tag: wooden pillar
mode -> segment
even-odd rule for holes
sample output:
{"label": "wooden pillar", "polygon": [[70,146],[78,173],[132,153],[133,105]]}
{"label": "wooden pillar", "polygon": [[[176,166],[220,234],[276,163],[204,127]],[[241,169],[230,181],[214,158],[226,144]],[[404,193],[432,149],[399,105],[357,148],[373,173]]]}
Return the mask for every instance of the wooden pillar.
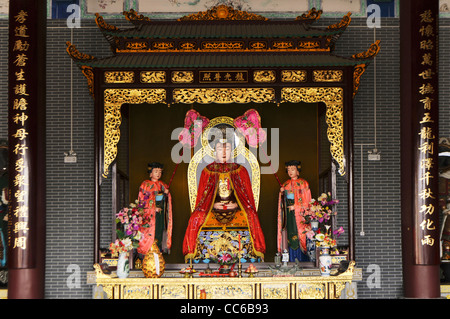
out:
{"label": "wooden pillar", "polygon": [[[355,204],[354,199],[354,137],[353,118],[354,120],[353,111],[353,88],[353,77],[348,77],[347,84],[347,89],[345,95],[346,102],[344,108],[344,142],[345,163],[348,198],[348,223],[349,249],[349,260],[356,260],[355,247],[355,213],[354,208]],[[349,68],[348,74],[352,74],[353,68]]]}
{"label": "wooden pillar", "polygon": [[9,235],[8,266],[9,270],[8,293],[8,298],[15,299],[33,299],[44,298],[45,254],[45,145],[45,97],[46,87],[45,83],[46,41],[46,2],[39,0],[16,0],[10,2],[9,12],[8,103],[9,173],[10,205],[8,220],[9,224]]}
{"label": "wooden pillar", "polygon": [[104,124],[104,108],[103,91],[100,87],[101,72],[97,70],[94,76],[94,155],[94,230],[93,263],[100,263],[100,222],[101,200],[101,189],[103,169],[103,162],[104,156],[103,152],[104,130],[103,132]]}
{"label": "wooden pillar", "polygon": [[440,298],[439,241],[438,168],[438,141],[439,137],[438,124],[439,118],[438,105],[438,32],[439,0],[402,0],[400,9],[401,39],[401,181],[402,223],[402,248],[404,296],[408,298]]}

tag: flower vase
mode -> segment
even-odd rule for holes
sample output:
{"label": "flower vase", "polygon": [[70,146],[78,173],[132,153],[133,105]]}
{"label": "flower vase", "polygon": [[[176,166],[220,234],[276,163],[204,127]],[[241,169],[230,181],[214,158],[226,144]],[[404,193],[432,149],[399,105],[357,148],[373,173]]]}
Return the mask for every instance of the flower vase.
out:
{"label": "flower vase", "polygon": [[319,221],[315,220],[313,220],[309,223],[311,224],[311,228],[315,233],[318,230],[319,226]]}
{"label": "flower vase", "polygon": [[320,247],[319,266],[321,275],[324,276],[330,276],[332,261],[331,257],[329,253],[329,247]]}
{"label": "flower vase", "polygon": [[117,264],[117,268],[116,272],[118,277],[119,278],[123,279],[128,277],[129,275],[129,266],[128,253],[126,252],[120,252],[119,255]]}

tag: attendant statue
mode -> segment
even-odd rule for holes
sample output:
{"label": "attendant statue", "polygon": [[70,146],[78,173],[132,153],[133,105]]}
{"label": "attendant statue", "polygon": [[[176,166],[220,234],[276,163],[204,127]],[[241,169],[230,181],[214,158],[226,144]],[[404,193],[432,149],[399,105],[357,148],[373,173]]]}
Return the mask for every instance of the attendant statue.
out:
{"label": "attendant statue", "polygon": [[143,223],[140,228],[141,236],[137,252],[144,255],[148,252],[155,240],[157,240],[157,245],[161,252],[170,253],[172,241],[172,199],[167,185],[160,180],[163,172],[163,164],[155,162],[148,164],[149,179],[142,182],[140,186],[138,198],[139,206],[144,208]]}
{"label": "attendant statue", "polygon": [[277,248],[280,253],[287,249],[289,252],[289,259],[293,262],[296,258],[299,261],[308,261],[306,232],[310,230],[309,224],[305,224],[305,212],[308,208],[311,200],[311,194],[308,182],[299,177],[301,169],[301,162],[293,160],[285,163],[286,171],[290,179],[285,182],[280,189],[278,204]]}
{"label": "attendant statue", "polygon": [[199,182],[195,206],[189,220],[183,243],[183,251],[186,260],[190,260],[207,262],[217,260],[223,252],[233,256],[237,256],[244,262],[249,261],[253,262],[264,259],[265,247],[265,241],[258,216],[249,175],[246,168],[234,162],[232,155],[235,145],[235,133],[231,134],[225,127],[217,127],[218,132],[210,143],[215,152],[215,159],[202,170]]}

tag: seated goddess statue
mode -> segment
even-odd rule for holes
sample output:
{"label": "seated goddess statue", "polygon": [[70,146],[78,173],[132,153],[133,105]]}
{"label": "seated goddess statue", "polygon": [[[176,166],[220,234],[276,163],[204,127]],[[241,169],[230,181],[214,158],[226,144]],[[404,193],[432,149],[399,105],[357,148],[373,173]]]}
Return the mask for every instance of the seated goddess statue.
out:
{"label": "seated goddess statue", "polygon": [[259,220],[250,178],[246,168],[238,163],[234,163],[231,155],[234,149],[235,139],[234,133],[229,139],[222,126],[221,133],[209,144],[214,150],[214,161],[205,167],[201,172],[195,205],[188,224],[183,243],[183,251],[186,260],[192,259],[196,262],[208,262],[217,260],[222,255],[227,253],[238,258],[243,262],[249,261],[253,262],[263,260],[265,251],[265,241]]}

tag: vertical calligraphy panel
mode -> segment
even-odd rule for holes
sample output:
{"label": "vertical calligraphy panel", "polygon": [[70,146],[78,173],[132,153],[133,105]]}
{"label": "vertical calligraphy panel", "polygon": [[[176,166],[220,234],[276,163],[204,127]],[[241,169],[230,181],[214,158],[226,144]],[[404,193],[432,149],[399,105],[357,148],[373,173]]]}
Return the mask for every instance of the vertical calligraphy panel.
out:
{"label": "vertical calligraphy panel", "polygon": [[439,11],[434,2],[423,1],[417,11],[417,23],[412,35],[415,40],[413,44],[414,55],[412,68],[414,93],[412,92],[415,114],[413,114],[413,138],[415,169],[415,203],[413,207],[414,223],[414,262],[418,265],[435,265],[439,263],[439,225],[438,184],[439,175],[438,170],[438,141],[439,137],[438,126],[439,121],[438,102],[438,23]]}
{"label": "vertical calligraphy panel", "polygon": [[9,222],[9,269],[33,269],[39,266],[42,253],[42,240],[46,238],[43,230],[45,211],[45,148],[45,68],[45,38],[42,38],[42,31],[45,27],[38,1],[19,0],[10,2],[9,21],[9,27],[8,114],[9,161],[9,183],[11,196]]}

